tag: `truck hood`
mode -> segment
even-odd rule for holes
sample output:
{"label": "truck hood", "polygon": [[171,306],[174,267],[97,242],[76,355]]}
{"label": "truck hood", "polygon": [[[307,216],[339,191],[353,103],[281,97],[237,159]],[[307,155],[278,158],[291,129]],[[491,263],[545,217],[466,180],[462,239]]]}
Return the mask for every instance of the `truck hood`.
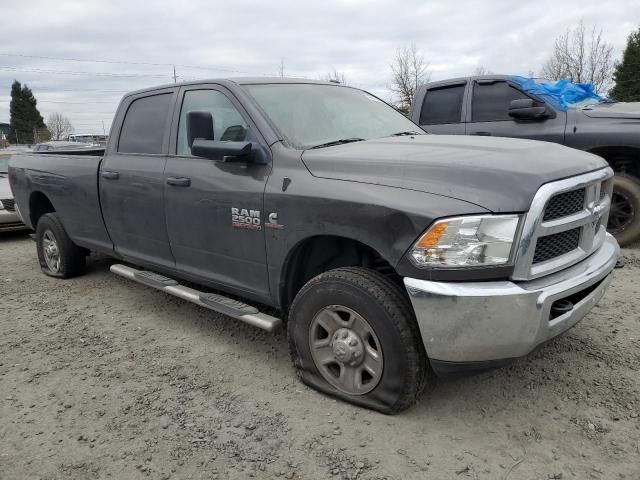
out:
{"label": "truck hood", "polygon": [[636,119],[640,120],[640,102],[617,102],[613,103],[601,103],[582,110],[584,114],[592,118],[606,118],[629,119]]}
{"label": "truck hood", "polygon": [[420,191],[454,198],[475,204],[494,212],[518,212],[527,211],[536,192],[542,185],[548,182],[602,168],[608,164],[599,157],[553,143],[503,138],[482,138],[441,135],[419,135],[412,137],[390,137],[304,151],[302,159],[313,176],[324,178],[374,184]]}

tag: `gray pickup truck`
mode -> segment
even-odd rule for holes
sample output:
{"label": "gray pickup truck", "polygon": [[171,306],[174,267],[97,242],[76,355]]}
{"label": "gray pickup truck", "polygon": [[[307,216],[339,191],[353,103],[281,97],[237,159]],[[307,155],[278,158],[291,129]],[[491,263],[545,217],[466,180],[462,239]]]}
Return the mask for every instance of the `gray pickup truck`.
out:
{"label": "gray pickup truck", "polygon": [[598,155],[605,159],[615,172],[611,210],[608,222],[608,229],[623,246],[640,239],[640,103],[598,102],[589,101],[580,103],[564,111],[543,98],[525,91],[511,76],[503,75],[485,75],[444,80],[426,84],[418,89],[409,115],[411,119],[429,133],[511,137],[545,141],[558,143]]}
{"label": "gray pickup truck", "polygon": [[[11,158],[9,176],[20,214],[36,231],[38,259],[44,274],[64,278],[81,274],[89,251],[101,252],[120,260],[110,268],[114,273],[264,329],[273,330],[286,318],[290,351],[297,372],[306,384],[342,399],[387,413],[399,412],[411,405],[438,374],[501,365],[527,353],[576,324],[600,299],[609,285],[619,249],[615,239],[605,231],[611,196],[613,171],[602,158],[558,145],[520,140],[428,135],[386,103],[361,90],[328,83],[281,79],[227,79],[168,85],[125,95],[116,113],[106,151],[95,155],[31,153]],[[201,290],[179,283],[177,279],[200,285]]]}

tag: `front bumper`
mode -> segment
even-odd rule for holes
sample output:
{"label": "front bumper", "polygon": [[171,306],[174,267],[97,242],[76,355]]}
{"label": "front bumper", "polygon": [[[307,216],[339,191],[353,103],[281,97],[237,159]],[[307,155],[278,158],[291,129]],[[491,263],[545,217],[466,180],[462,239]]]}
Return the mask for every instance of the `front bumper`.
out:
{"label": "front bumper", "polygon": [[4,209],[0,211],[0,232],[24,230],[28,228],[23,222],[19,215],[17,211],[11,211]]}
{"label": "front bumper", "polygon": [[[456,370],[456,365],[474,368],[498,364],[527,354],[541,344],[569,329],[585,316],[602,297],[612,279],[619,248],[614,238],[609,233],[599,249],[583,261],[564,270],[532,281],[515,283],[510,281],[458,283],[425,281],[406,277],[404,282],[414,308],[425,349],[436,370]],[[567,298],[573,302],[573,309],[552,319],[551,310],[552,304],[558,300]]]}

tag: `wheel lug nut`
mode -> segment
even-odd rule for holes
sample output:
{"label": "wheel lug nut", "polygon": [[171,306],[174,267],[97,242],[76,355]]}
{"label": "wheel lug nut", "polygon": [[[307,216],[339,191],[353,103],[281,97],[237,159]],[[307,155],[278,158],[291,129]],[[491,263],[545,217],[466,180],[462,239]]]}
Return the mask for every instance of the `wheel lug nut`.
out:
{"label": "wheel lug nut", "polygon": [[355,339],[353,338],[351,338],[349,342],[350,347],[351,346],[355,346],[357,343]]}

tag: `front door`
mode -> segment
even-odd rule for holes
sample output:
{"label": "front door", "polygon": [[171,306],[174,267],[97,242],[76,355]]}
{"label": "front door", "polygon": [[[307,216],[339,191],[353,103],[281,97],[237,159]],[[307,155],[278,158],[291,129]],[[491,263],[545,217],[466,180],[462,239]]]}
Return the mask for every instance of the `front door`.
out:
{"label": "front door", "polygon": [[203,111],[212,113],[214,121],[213,140],[264,142],[246,113],[232,95],[223,88],[208,85],[183,88],[179,101],[181,106],[174,122],[175,133],[165,171],[165,209],[168,234],[177,269],[190,276],[205,280],[223,289],[257,298],[269,298],[265,243],[263,201],[265,184],[271,165],[263,165],[216,161],[192,156],[187,142],[186,117],[189,111]]}
{"label": "front door", "polygon": [[148,264],[172,268],[174,264],[166,228],[163,199],[164,191],[164,170],[167,158],[169,130],[177,89],[167,89],[124,100],[115,123],[122,125],[120,130],[112,133],[116,138],[110,145],[99,171],[100,199],[105,222],[116,251],[125,258]]}
{"label": "front door", "polygon": [[490,81],[474,81],[472,87],[471,109],[466,126],[467,135],[511,137],[553,142],[562,144],[565,140],[566,112],[556,111],[556,117],[542,120],[522,121],[516,121],[508,115],[510,101],[529,98],[526,94],[504,80]]}

